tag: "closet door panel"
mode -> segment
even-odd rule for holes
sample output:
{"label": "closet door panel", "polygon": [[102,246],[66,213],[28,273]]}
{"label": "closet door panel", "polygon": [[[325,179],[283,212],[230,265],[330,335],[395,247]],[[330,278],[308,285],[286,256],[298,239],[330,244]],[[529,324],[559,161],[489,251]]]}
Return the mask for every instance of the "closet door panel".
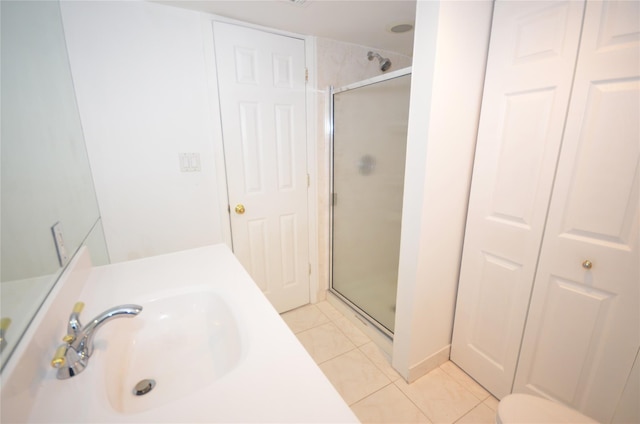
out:
{"label": "closet door panel", "polygon": [[588,2],[574,86],[549,214],[516,379],[515,391],[523,391],[548,397],[570,405],[600,421],[607,422],[612,418],[640,345],[640,252],[638,248],[640,213],[639,195],[640,147],[640,2]]}
{"label": "closet door panel", "polygon": [[452,360],[495,395],[501,397],[511,392],[533,279],[569,100],[571,81],[574,70],[584,4],[577,2],[499,2],[495,4],[491,39],[467,222],[451,355]]}

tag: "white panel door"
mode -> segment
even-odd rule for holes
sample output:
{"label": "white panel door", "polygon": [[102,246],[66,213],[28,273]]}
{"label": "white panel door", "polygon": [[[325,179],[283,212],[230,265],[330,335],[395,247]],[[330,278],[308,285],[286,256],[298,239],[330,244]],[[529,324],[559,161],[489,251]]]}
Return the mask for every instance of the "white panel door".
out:
{"label": "white panel door", "polygon": [[548,397],[570,405],[603,422],[611,420],[640,344],[640,253],[638,247],[640,212],[639,202],[640,142],[640,3],[636,1],[588,1],[573,91],[551,204],[517,373],[515,389]]}
{"label": "white panel door", "polygon": [[231,220],[232,241],[234,252],[279,313],[309,303],[309,265],[307,197],[305,81],[305,48],[303,40],[224,23],[214,22],[215,48]]}
{"label": "white panel door", "polygon": [[560,2],[518,2],[504,1],[495,4],[486,78],[474,165],[452,344],[451,359],[498,398],[511,392],[545,221],[570,93],[582,21],[583,3],[574,1]]}

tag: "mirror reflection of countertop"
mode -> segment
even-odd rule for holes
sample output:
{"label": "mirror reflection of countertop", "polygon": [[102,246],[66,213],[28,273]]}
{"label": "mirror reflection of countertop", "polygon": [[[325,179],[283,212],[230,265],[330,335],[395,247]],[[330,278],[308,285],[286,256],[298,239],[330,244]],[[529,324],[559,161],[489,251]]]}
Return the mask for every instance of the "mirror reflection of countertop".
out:
{"label": "mirror reflection of countertop", "polygon": [[[226,246],[214,245],[196,249],[100,267],[90,267],[82,257],[74,259],[85,279],[76,299],[65,299],[65,287],[57,287],[36,320],[34,327],[28,330],[2,375],[2,422],[26,421],[31,422],[295,422],[358,422],[356,417]],[[107,308],[120,304],[136,303],[146,307],[136,318],[108,322],[95,338],[95,350],[85,371],[69,380],[56,380],[56,370],[47,366],[67,323],[59,303],[71,304],[80,299],[87,304],[80,318],[86,322]],[[139,378],[135,373],[144,368],[143,375],[157,378],[157,388],[137,399],[127,388],[130,382]],[[61,280],[64,286],[66,277],[76,284],[72,269]],[[89,255],[85,249],[79,255]]]}
{"label": "mirror reflection of countertop", "polygon": [[4,363],[5,359],[22,336],[31,319],[36,313],[50,289],[55,275],[46,275],[44,276],[27,279],[3,282],[0,283],[0,312],[3,318],[9,318],[11,321],[6,333],[7,348],[2,350],[0,354],[2,358],[0,362]]}

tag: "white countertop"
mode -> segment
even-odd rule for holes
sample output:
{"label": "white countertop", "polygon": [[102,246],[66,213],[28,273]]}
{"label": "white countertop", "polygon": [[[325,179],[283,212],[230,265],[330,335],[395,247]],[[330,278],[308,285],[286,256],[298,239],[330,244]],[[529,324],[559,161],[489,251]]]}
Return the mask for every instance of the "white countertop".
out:
{"label": "white countertop", "polygon": [[[79,298],[86,306],[82,315],[86,320],[115,305],[150,302],[155,297],[175,293],[213,290],[222,295],[234,314],[242,335],[242,356],[237,366],[217,380],[190,395],[177,398],[157,408],[134,414],[122,414],[110,407],[104,393],[105,389],[96,371],[100,368],[96,363],[105,358],[98,352],[92,356],[88,367],[84,372],[68,380],[57,380],[53,368],[48,371],[33,394],[28,422],[229,422],[320,423],[358,422],[356,417],[230,251],[224,244],[205,247],[123,263],[92,268]],[[81,393],[85,401],[80,405],[74,404],[73,393]],[[101,332],[96,335],[96,345],[100,344]],[[59,396],[60,400],[52,403],[51,396]],[[109,331],[103,331],[102,336],[107,337]],[[8,406],[5,402],[3,419]],[[64,321],[59,327],[64,331]],[[58,394],[68,391],[63,397]]]}

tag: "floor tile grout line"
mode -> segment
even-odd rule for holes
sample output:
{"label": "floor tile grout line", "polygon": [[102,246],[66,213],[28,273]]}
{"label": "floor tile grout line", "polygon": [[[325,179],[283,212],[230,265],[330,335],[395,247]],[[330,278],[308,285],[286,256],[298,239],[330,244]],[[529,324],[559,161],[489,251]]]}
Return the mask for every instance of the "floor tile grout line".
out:
{"label": "floor tile grout line", "polygon": [[442,363],[438,368],[444,373],[449,376],[466,390],[471,393],[474,397],[478,398],[482,402],[483,402],[491,396],[493,395],[489,392],[481,385],[474,379],[470,376],[463,370],[456,365],[456,364],[449,360],[449,362],[451,362],[463,373],[467,376],[476,384],[484,390],[487,394],[484,398],[481,398],[477,396],[474,392],[468,389],[460,382],[456,379],[454,375],[446,371],[446,369],[442,368]]}
{"label": "floor tile grout line", "polygon": [[422,414],[433,424],[434,420],[421,408],[400,388],[396,382],[397,380],[391,383],[396,386],[396,387]]}
{"label": "floor tile grout line", "polygon": [[[330,321],[335,323],[336,319],[331,318],[331,317],[319,308],[318,308]],[[332,307],[333,307],[336,312],[337,313],[339,314],[341,318],[346,318],[346,317],[342,312],[338,310],[330,304],[328,304]]]}
{"label": "floor tile grout line", "polygon": [[[370,337],[363,333],[362,334],[367,338],[367,342],[360,345],[357,345],[349,336],[340,326],[336,325],[342,334],[352,343],[356,346],[356,349],[358,349],[377,369],[385,375],[393,383],[394,380],[391,380],[391,378],[385,373],[383,369],[378,366],[361,348],[366,345],[370,343],[375,343]],[[334,308],[340,315],[341,317],[346,318],[346,316],[341,312]],[[335,323],[336,319],[331,321]],[[329,319],[331,319],[330,316]]]}
{"label": "floor tile grout line", "polygon": [[459,417],[454,420],[452,424],[454,424],[458,422],[470,413],[476,408],[480,405],[483,404],[483,401],[480,401],[480,402],[472,407],[467,411],[464,413]]}
{"label": "floor tile grout line", "polygon": [[[372,342],[378,350],[379,348],[376,343],[369,337],[365,335],[368,340],[367,342],[361,345],[356,345],[354,341],[350,339],[348,335],[343,331],[339,325],[338,328],[356,347],[374,366],[377,369],[386,377],[390,380],[390,384],[392,384],[397,380],[402,378],[402,376],[397,377],[394,381],[385,371],[372,360],[366,352],[361,349],[364,346]],[[336,308],[333,309],[342,317],[347,318],[344,314]],[[335,323],[335,319],[331,321]],[[389,362],[389,365],[393,368]],[[325,312],[321,310],[321,312]],[[327,318],[331,319],[330,317]]]}
{"label": "floor tile grout line", "polygon": [[[459,386],[459,388],[468,393],[475,399],[476,403],[465,412],[454,420],[451,422],[454,423],[463,417],[480,404],[484,402],[476,396],[469,390],[456,380],[450,375],[443,370],[441,370],[439,366],[433,369],[438,369],[448,377],[452,380],[451,381]],[[435,422],[429,415],[414,402],[411,399],[397,384],[396,385],[407,398],[409,398],[412,402],[431,422]],[[407,383],[408,386],[415,383],[415,380],[412,384]],[[429,374],[428,372],[425,376]]]}
{"label": "floor tile grout line", "polygon": [[497,413],[497,409],[495,409],[489,405],[488,406],[487,401],[491,398],[495,398],[497,402],[501,402],[492,394],[490,394],[486,399],[481,402],[486,405],[488,407],[493,411]]}
{"label": "floor tile grout line", "polygon": [[[351,339],[347,333],[336,323],[337,319],[332,319],[325,313],[325,315],[331,322],[335,324],[339,331],[357,347],[355,348],[359,348],[373,341],[370,337],[363,333],[353,324],[349,321],[353,326],[363,334],[363,336],[367,338],[367,342],[360,345],[357,345],[355,341]],[[344,318],[348,320],[348,318],[340,311],[334,307],[329,303],[340,316],[340,318]],[[324,313],[319,307],[317,308],[323,313]]]}
{"label": "floor tile grout line", "polygon": [[315,328],[328,324],[336,324],[332,321],[330,320],[327,322],[321,322],[313,324],[312,326],[304,329],[305,330],[300,330],[296,332],[294,331],[290,328],[293,333],[296,334],[296,335],[305,331],[308,331]]}
{"label": "floor tile grout line", "polygon": [[330,358],[322,361],[323,362],[316,362],[316,365],[320,366],[320,365],[337,358],[358,349],[358,347],[354,345],[355,347]]}
{"label": "floor tile grout line", "polygon": [[[369,362],[376,369],[380,372],[380,374],[388,380],[388,383],[379,389],[375,390],[359,399],[352,402],[353,403],[349,403],[343,398],[350,408],[354,404],[366,398],[376,392],[389,385],[390,384],[394,384],[394,381],[386,375],[383,371],[379,370],[377,366],[373,362],[364,352],[360,352],[363,356],[365,360]],[[357,346],[356,348],[325,361],[323,363],[327,362],[333,359],[336,359],[349,353],[359,349]],[[329,380],[329,376],[325,374],[325,378],[326,376]],[[320,366],[320,363],[317,364]],[[323,373],[324,375],[324,370]]]}
{"label": "floor tile grout line", "polygon": [[437,368],[439,369],[446,375],[451,378],[452,381],[459,385],[461,389],[470,394],[477,402],[470,409],[454,420],[453,419],[453,424],[462,418],[483,402],[483,400],[478,398],[474,393],[465,387],[462,383],[458,382],[455,378],[445,371],[440,368],[440,366]]}
{"label": "floor tile grout line", "polygon": [[305,329],[297,332],[294,332],[294,335],[298,336],[297,335],[320,327],[328,324],[332,324],[332,322],[325,322]]}
{"label": "floor tile grout line", "polygon": [[[285,322],[291,331],[295,334],[323,325],[334,321],[326,314],[315,304],[310,303],[297,308],[280,314],[281,317]],[[294,331],[289,325],[284,317],[284,315],[288,314],[295,311],[298,311],[304,308],[308,308],[309,307],[318,311],[324,318],[328,320],[327,322],[315,323],[310,327],[298,331]]]}
{"label": "floor tile grout line", "polygon": [[480,403],[475,406],[470,410],[462,416],[457,419],[453,424],[456,424],[466,416],[470,414],[470,413],[481,405],[483,405],[485,406],[493,412],[497,414],[497,412],[492,410],[487,404],[486,406],[482,400]]}
{"label": "floor tile grout line", "polygon": [[[350,408],[357,403],[376,393],[394,383],[394,380],[385,373],[361,348],[361,347],[370,343],[374,343],[372,339],[363,333],[367,340],[368,341],[359,345],[353,340],[349,336],[337,323],[338,319],[347,317],[343,313],[335,308],[334,309],[340,317],[334,318],[332,318],[322,310],[319,306],[318,308],[331,322],[335,324],[338,329],[355,347],[355,348],[336,356],[336,357],[323,361],[323,363],[347,354],[354,350],[358,350],[368,362],[384,376],[389,380],[389,383],[371,393],[370,393],[359,399],[354,401],[348,405]],[[321,363],[317,363],[318,367]],[[337,315],[333,314],[334,317]],[[405,397],[407,396],[403,393]]]}
{"label": "floor tile grout line", "polygon": [[394,382],[392,381],[390,382],[384,386],[368,394],[360,399],[353,402],[353,403],[347,405],[350,407],[350,408],[357,403],[362,401],[388,387],[389,386],[394,384]]}
{"label": "floor tile grout line", "polygon": [[[358,347],[359,347],[349,336],[340,326],[335,323],[335,320],[334,323],[340,332],[355,345]],[[363,333],[364,336],[367,337],[367,341],[368,340],[365,344],[370,343],[368,342],[372,341],[370,338]]]}
{"label": "floor tile grout line", "polygon": [[[392,380],[390,376],[380,367],[364,352],[361,348],[364,345],[356,347],[373,363],[374,366],[388,378],[390,379],[392,383],[399,379],[403,378],[400,375],[396,380]],[[396,370],[390,365],[392,364],[389,364],[394,371]],[[374,343],[375,346],[375,342],[371,341],[370,342],[370,343]]]}

